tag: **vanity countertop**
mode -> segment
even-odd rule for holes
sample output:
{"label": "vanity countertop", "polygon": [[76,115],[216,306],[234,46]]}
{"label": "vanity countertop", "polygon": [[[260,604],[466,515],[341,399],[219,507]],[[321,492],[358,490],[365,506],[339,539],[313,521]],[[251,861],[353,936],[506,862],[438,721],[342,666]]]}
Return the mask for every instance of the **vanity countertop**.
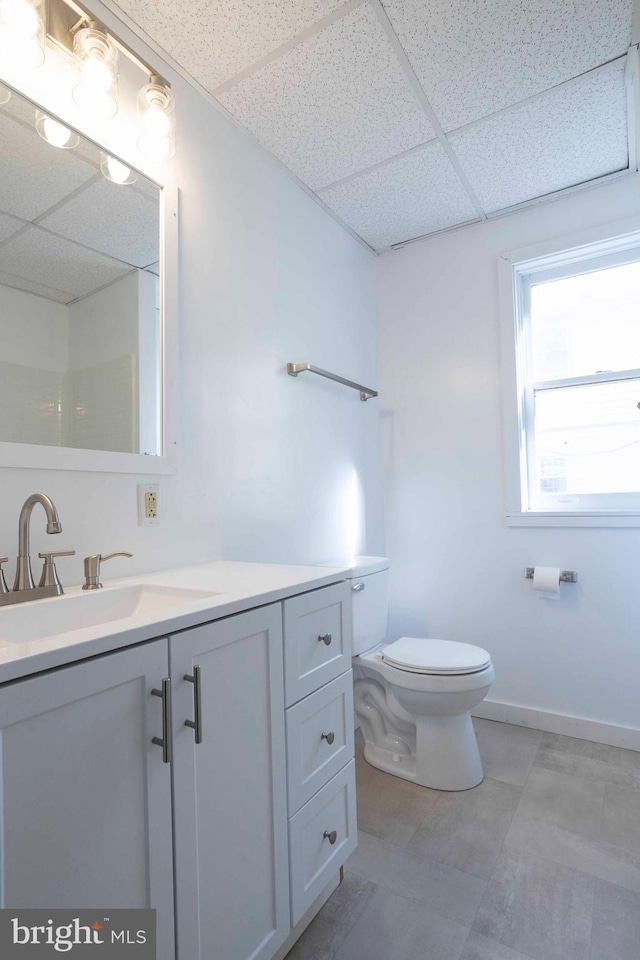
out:
{"label": "vanity countertop", "polygon": [[[107,581],[102,590],[83,592],[80,586],[69,588],[63,596],[0,608],[0,683],[5,682],[196,626],[343,580],[349,567],[300,566],[222,561],[214,561],[191,566],[175,568],[146,575]],[[70,610],[79,609],[91,619],[99,603],[103,608],[120,597],[140,597],[146,588],[153,601],[119,618],[54,633],[56,621]],[[17,624],[17,636],[22,620],[38,624],[37,633],[48,633],[35,639],[11,640],[13,623]]]}

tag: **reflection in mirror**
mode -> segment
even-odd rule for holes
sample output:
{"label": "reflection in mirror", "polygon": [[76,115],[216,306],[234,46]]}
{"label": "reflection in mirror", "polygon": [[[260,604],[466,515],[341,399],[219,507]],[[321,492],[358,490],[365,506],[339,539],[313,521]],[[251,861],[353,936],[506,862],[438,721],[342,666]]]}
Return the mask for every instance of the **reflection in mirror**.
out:
{"label": "reflection in mirror", "polygon": [[0,441],[156,455],[162,455],[161,392],[161,329],[159,299],[160,188],[35,107],[13,91],[9,99],[0,105],[0,411]]}

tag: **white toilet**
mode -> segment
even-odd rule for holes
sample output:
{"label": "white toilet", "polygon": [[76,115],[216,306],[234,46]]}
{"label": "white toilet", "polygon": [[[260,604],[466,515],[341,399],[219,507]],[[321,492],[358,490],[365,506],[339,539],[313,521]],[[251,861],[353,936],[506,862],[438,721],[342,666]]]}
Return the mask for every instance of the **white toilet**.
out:
{"label": "white toilet", "polygon": [[385,644],[388,613],[388,578],[389,562],[386,558],[358,557],[348,576],[352,583],[354,691],[354,706],[365,740],[364,756],[369,763],[389,773],[428,787],[448,791],[466,790],[482,782],[483,773],[470,713],[471,709],[484,699],[495,677],[489,653],[478,646],[445,640],[404,637],[392,643]]}

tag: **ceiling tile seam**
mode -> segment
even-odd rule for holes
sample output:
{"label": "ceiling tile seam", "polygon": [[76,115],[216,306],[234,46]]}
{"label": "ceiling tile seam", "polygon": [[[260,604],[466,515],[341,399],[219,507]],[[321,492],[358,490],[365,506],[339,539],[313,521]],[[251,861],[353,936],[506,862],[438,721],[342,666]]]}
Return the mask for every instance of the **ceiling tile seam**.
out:
{"label": "ceiling tile seam", "polygon": [[597,188],[607,184],[635,174],[626,167],[609,173],[541,195],[508,207],[500,208],[488,214],[488,220],[491,221],[517,213],[540,204],[558,201],[574,194]]}
{"label": "ceiling tile seam", "polygon": [[640,68],[638,46],[634,45],[629,49],[625,70],[625,77],[627,104],[627,123],[629,168],[633,171],[638,171],[638,159],[639,149],[638,138],[639,134],[638,123],[640,116]]}
{"label": "ceiling tile seam", "polygon": [[277,48],[217,86],[209,92],[216,98],[234,87],[239,83],[261,70],[297,46],[321,32],[324,28],[341,19],[352,11],[365,4],[368,0],[349,0]]}
{"label": "ceiling tile seam", "polygon": [[446,132],[447,137],[473,128],[522,106],[542,98],[550,92],[568,87],[612,64],[626,59],[628,55],[627,51],[584,72],[522,99],[460,126]]}
{"label": "ceiling tile seam", "polygon": [[[115,264],[134,269],[142,269],[128,261],[122,260],[79,241],[57,232],[45,226],[41,223],[34,221],[27,225],[26,229],[34,229],[39,230],[56,239],[60,239],[70,244],[88,251],[105,260],[108,260]],[[18,234],[13,234],[8,240],[12,239]]]}
{"label": "ceiling tile seam", "polygon": [[503,217],[514,215],[529,208],[561,200],[573,194],[595,189],[626,177],[630,175],[631,171],[625,169],[604,175],[593,180],[583,182],[548,194],[488,213],[486,220],[476,219],[457,224],[426,234],[393,244],[378,251],[379,256],[400,250],[406,245],[428,240],[469,227],[490,223]]}
{"label": "ceiling tile seam", "polygon": [[345,177],[318,188],[317,189],[318,194],[326,192],[337,186],[342,185],[386,166],[397,160],[420,152],[424,149],[433,144],[439,142],[438,136],[423,142],[415,146],[355,172]]}
{"label": "ceiling tile seam", "polygon": [[423,240],[441,236],[469,226],[486,222],[479,217],[471,219],[439,229],[426,234],[422,234],[408,239],[391,244],[381,249],[378,253],[381,255],[388,252],[400,250],[406,245],[414,243]]}
{"label": "ceiling tile seam", "polygon": [[56,212],[72,200],[81,194],[89,187],[94,185],[99,182],[103,176],[101,173],[96,173],[83,183],[62,198],[46,210],[29,222],[34,225],[40,225],[41,221],[52,214]]}
{"label": "ceiling tile seam", "polygon": [[12,234],[0,241],[0,250],[10,242],[13,241],[24,233],[33,226],[31,222],[23,221],[24,226],[17,230]]}
{"label": "ceiling tile seam", "polygon": [[481,219],[486,220],[487,216],[450,143],[417,76],[380,0],[367,0],[375,11],[382,26],[406,75],[442,146],[457,176]]}
{"label": "ceiling tile seam", "polygon": [[[602,68],[628,57],[626,53],[575,76],[547,89],[478,119],[448,131],[444,136],[448,137],[461,131],[465,131],[535,100],[554,90],[567,86]],[[338,180],[318,188],[317,192],[320,194],[372,172],[404,157],[421,151],[438,140],[437,136],[424,142]],[[635,111],[630,108],[628,114],[631,122],[635,117]],[[630,52],[637,52],[635,45]],[[633,76],[640,75],[637,70]],[[630,146],[632,141],[630,135]],[[628,62],[634,58],[629,58]]]}
{"label": "ceiling tile seam", "polygon": [[289,167],[268,148],[263,144],[222,104],[199,82],[137,24],[116,5],[115,0],[100,0],[100,4],[107,10],[113,19],[142,43],[154,56],[148,57],[152,61],[156,56],[164,67],[168,67],[198,93],[233,125],[235,129],[245,137],[277,166],[279,170],[312,200],[336,223],[343,229],[370,254],[377,255],[376,250],[369,244],[332,210],[321,199],[315,192],[295,175]]}
{"label": "ceiling tile seam", "polygon": [[[69,291],[62,290],[50,284],[40,283],[38,281],[34,281],[29,277],[24,277],[11,271],[2,270],[3,277],[11,278],[17,281],[30,282],[44,289],[44,288],[64,296],[69,296]],[[35,294],[31,291],[26,291],[21,288],[11,287],[11,289],[19,289],[23,292],[28,292],[36,296],[40,296],[46,299],[50,299],[44,294]]]}
{"label": "ceiling tile seam", "polygon": [[102,291],[113,285],[119,283],[139,268],[133,267],[130,271],[93,289],[88,293],[83,295],[77,296],[66,304],[68,306],[81,301]]}

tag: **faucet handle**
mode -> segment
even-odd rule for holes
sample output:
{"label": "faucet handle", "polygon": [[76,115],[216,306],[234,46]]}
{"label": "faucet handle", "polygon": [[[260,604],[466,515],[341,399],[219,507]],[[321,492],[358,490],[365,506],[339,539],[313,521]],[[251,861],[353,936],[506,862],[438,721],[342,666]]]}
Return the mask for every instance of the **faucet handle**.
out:
{"label": "faucet handle", "polygon": [[132,557],[132,554],[127,552],[117,552],[107,555],[97,554],[84,558],[84,567],[85,581],[82,590],[98,589],[102,587],[100,580],[100,567],[102,562],[121,556],[126,557]]}
{"label": "faucet handle", "polygon": [[9,592],[4,576],[4,572],[2,570],[2,565],[9,560],[7,556],[0,556],[0,594],[5,594]]}
{"label": "faucet handle", "polygon": [[48,552],[42,552],[38,554],[39,558],[45,560],[39,584],[39,587],[55,587],[59,594],[63,594],[63,589],[58,577],[54,558],[68,556],[75,556],[75,550],[68,551]]}

